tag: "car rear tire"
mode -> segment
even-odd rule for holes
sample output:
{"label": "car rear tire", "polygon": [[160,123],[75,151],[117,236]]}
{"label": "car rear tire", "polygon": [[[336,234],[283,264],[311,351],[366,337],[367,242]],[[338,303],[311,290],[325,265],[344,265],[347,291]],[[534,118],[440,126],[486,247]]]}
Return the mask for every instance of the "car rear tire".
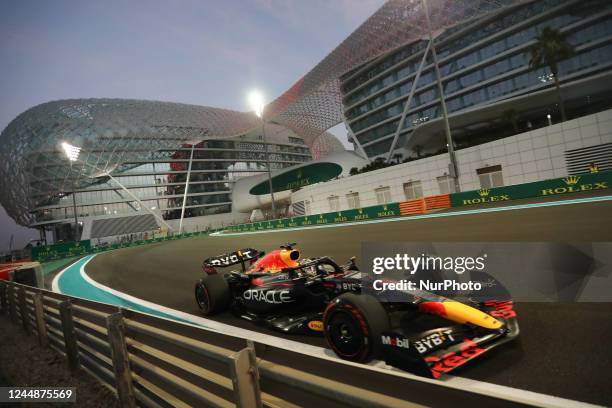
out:
{"label": "car rear tire", "polygon": [[213,275],[208,275],[198,281],[195,287],[195,295],[197,303],[201,311],[205,315],[213,315],[227,310],[231,301],[231,292],[228,284],[223,275],[217,274]]}
{"label": "car rear tire", "polygon": [[343,359],[351,361],[365,363],[370,361],[377,356],[380,349],[382,332],[389,331],[390,327],[389,317],[382,304],[374,296],[346,293],[339,296],[331,302],[325,310],[323,319],[325,336],[328,343],[337,355]]}

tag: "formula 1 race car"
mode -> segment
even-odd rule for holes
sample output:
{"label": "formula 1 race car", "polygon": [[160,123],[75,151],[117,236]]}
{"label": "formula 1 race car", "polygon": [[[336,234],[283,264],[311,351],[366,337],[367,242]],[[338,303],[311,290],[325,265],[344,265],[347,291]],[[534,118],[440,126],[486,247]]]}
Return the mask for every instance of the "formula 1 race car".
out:
{"label": "formula 1 race car", "polygon": [[[384,301],[385,295],[374,297],[363,290],[368,284],[367,277],[362,275],[352,257],[345,265],[339,265],[328,257],[301,259],[299,250],[293,248],[295,244],[286,244],[268,254],[251,248],[208,258],[203,263],[204,277],[195,284],[196,301],[203,314],[208,316],[228,310],[241,317],[285,333],[298,334],[323,334],[332,350],[343,359],[365,363],[375,359],[383,360],[388,364],[416,374],[436,378],[458,367],[491,349],[516,337],[519,331],[515,312],[511,301],[461,302],[424,291],[404,291],[402,301]],[[216,269],[239,265],[240,269],[221,274]]]}

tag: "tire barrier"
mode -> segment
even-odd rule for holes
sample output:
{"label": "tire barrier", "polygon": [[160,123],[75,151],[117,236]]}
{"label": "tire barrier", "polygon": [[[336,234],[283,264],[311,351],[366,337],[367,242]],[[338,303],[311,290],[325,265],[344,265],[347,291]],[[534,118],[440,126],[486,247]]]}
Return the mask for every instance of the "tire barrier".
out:
{"label": "tire barrier", "polygon": [[450,194],[444,194],[440,195],[429,196],[424,198],[425,204],[425,210],[428,211],[438,209],[447,209],[451,207]]}
{"label": "tire barrier", "polygon": [[405,201],[399,203],[400,213],[402,215],[412,215],[421,214],[425,213],[426,209],[425,199],[421,198],[420,199],[416,199]]}
{"label": "tire barrier", "polygon": [[41,347],[50,347],[66,358],[72,372],[83,370],[116,394],[122,406],[164,407],[168,406],[263,407],[327,406],[342,407],[418,407],[426,405],[443,406],[461,401],[467,405],[497,407],[518,406],[513,397],[468,390],[442,382],[343,361],[328,357],[318,357],[268,345],[206,329],[105,304],[68,296],[7,281],[0,281],[0,319],[6,319],[7,312],[13,323],[21,325],[27,334],[37,336]]}

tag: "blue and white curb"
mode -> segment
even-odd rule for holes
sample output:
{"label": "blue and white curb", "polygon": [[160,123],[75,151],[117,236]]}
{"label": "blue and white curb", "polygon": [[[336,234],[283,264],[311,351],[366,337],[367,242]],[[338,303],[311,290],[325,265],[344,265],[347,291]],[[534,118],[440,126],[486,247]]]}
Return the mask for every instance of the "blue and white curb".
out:
{"label": "blue and white curb", "polygon": [[[96,255],[88,255],[70,265],[57,274],[52,283],[52,291],[59,293],[112,305],[164,318],[194,325],[218,332],[256,341],[262,343],[319,357],[333,355],[331,351],[323,348],[260,333],[240,328],[201,317],[170,308],[141,299],[119,291],[97,282],[87,275],[84,268]],[[193,292],[184,294],[186,296],[194,296]]]}

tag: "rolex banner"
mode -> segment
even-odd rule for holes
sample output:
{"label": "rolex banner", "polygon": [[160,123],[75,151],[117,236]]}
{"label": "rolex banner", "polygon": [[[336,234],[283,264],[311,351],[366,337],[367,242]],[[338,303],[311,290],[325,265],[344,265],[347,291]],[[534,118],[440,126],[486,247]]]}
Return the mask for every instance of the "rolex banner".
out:
{"label": "rolex banner", "polygon": [[33,247],[32,250],[32,260],[42,262],[90,254],[92,250],[90,240],[83,240],[83,241],[59,243],[54,245]]}
{"label": "rolex banner", "polygon": [[355,221],[362,221],[400,215],[399,203],[388,203],[390,204],[379,205],[361,208],[320,214],[279,219],[275,220],[258,222],[246,224],[240,224],[227,227],[227,231],[234,232],[253,232],[263,230],[288,228],[299,227],[307,227]]}
{"label": "rolex banner", "polygon": [[607,172],[591,173],[579,175],[569,176],[562,178],[509,186],[499,187],[487,189],[483,189],[451,194],[450,198],[451,202],[451,207],[456,207],[481,204],[494,203],[502,201],[539,197],[547,197],[565,194],[578,193],[608,189],[612,184],[612,170]]}

